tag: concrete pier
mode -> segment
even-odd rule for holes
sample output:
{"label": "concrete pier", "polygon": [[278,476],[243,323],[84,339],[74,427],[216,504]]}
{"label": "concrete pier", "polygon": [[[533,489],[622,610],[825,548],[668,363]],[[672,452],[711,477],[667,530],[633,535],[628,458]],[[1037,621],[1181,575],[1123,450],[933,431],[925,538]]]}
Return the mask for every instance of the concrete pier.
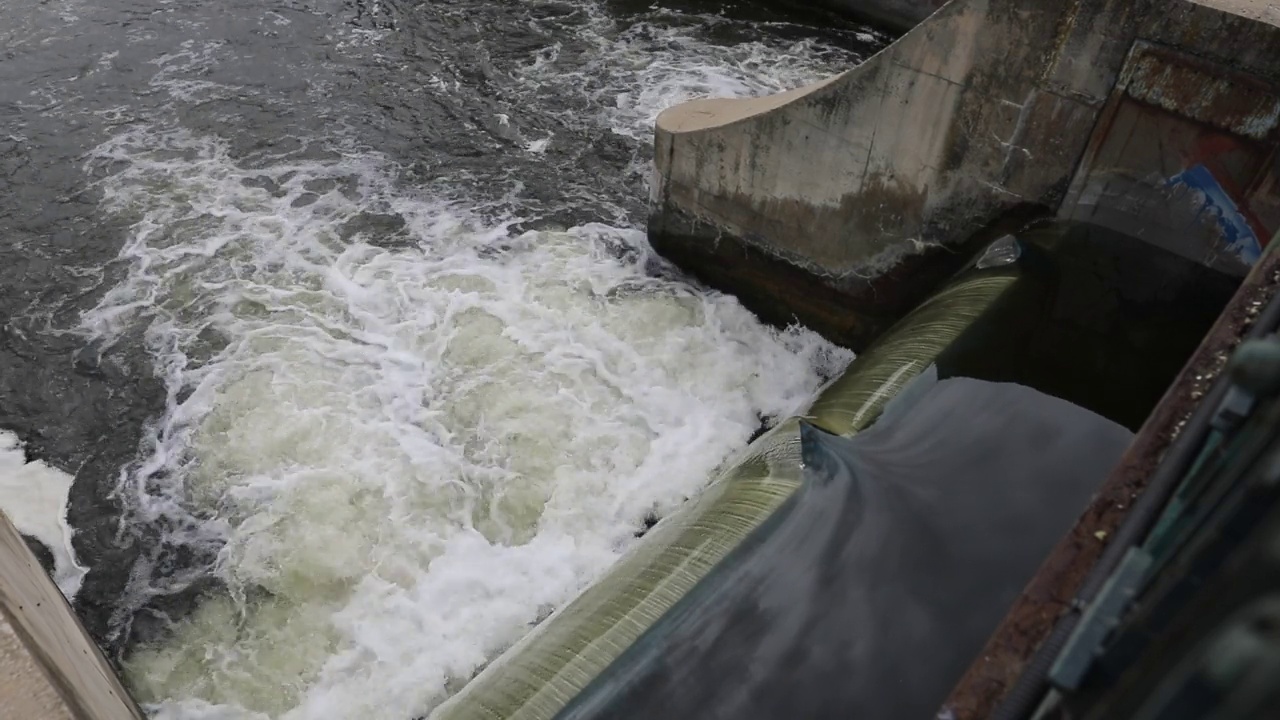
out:
{"label": "concrete pier", "polygon": [[983,230],[1052,214],[1084,219],[1142,237],[1241,276],[1280,223],[1276,164],[1280,30],[1267,2],[1163,0],[953,0],[880,53],[842,75],[779,95],[745,100],[699,100],[669,109],[658,118],[649,231],[654,248],[712,285],[733,292],[760,315],[774,322],[802,321],[845,345],[859,349],[928,293],[966,257],[966,242],[984,242]]}
{"label": "concrete pier", "polygon": [[0,512],[0,718],[16,720],[140,720],[141,714],[92,640],[85,631],[64,598],[8,519]]}

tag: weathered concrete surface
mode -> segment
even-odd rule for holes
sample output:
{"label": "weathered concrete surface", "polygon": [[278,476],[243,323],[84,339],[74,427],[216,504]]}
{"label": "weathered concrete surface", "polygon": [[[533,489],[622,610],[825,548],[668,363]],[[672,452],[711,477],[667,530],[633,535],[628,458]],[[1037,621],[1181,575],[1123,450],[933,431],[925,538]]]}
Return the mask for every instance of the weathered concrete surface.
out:
{"label": "weathered concrete surface", "polygon": [[1274,25],[1280,26],[1280,4],[1271,0],[1195,0],[1195,4],[1225,12],[1237,14],[1248,19],[1264,22]]}
{"label": "weathered concrete surface", "polygon": [[0,718],[19,720],[139,720],[141,715],[103,656],[84,630],[64,598],[8,519],[0,512]]}
{"label": "weathered concrete surface", "polygon": [[658,117],[649,237],[657,249],[703,280],[731,292],[768,321],[806,323],[838,342],[859,348],[931,290],[967,252],[977,230],[1045,213],[1086,221],[1148,240],[1210,266],[1242,276],[1280,225],[1280,135],[1280,13],[1275,2],[1259,0],[1069,0],[952,0],[927,20],[857,68],[814,85],[762,99],[696,101],[670,109]]}
{"label": "weathered concrete surface", "polygon": [[[1137,5],[1119,0],[953,0],[892,45],[857,68],[817,84],[775,96],[749,100],[702,100],[671,108],[658,118],[650,235],[654,246],[689,270],[732,292],[773,321],[797,319],[857,348],[931,290],[933,283],[908,281],[918,275],[945,276],[960,244],[1016,207],[1029,214],[1056,209],[1136,32]],[[805,271],[814,290],[794,290],[817,300],[768,309],[779,293],[778,283],[757,264],[735,265],[733,256],[765,256]]]}
{"label": "weathered concrete surface", "polygon": [[1237,0],[1173,3],[1165,12],[1148,14],[1141,20],[1138,36],[1098,121],[1060,213],[1064,217],[1101,224],[1160,245],[1212,267],[1242,276],[1280,225],[1280,179],[1276,158],[1280,118],[1280,30],[1274,22],[1280,15],[1274,3]]}
{"label": "weathered concrete surface", "polygon": [[4,616],[0,616],[0,678],[0,707],[12,717],[34,720],[74,720],[73,716],[45,675],[34,657],[28,651]]}

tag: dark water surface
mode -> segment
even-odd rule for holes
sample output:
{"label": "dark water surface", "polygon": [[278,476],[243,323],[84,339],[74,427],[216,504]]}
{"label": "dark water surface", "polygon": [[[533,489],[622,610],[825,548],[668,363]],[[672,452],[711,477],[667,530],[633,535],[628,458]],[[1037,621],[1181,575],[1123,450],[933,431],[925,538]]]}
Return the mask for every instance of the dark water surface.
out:
{"label": "dark water surface", "polygon": [[777,513],[570,705],[560,720],[654,718],[902,718],[931,718],[1052,546],[1069,528],[1133,437],[1127,429],[1087,410],[1025,386],[963,377],[940,378],[933,366],[901,390],[875,424],[848,440],[806,426],[802,437],[806,484]]}
{"label": "dark water surface", "polygon": [[[93,634],[116,655],[140,640],[178,647],[154,663],[179,669],[158,679],[143,659],[129,677],[153,710],[172,717],[368,717],[337,691],[308,701],[308,687],[337,687],[379,651],[359,633],[422,633],[376,615],[351,621],[340,609],[378,576],[407,592],[449,585],[413,574],[463,541],[430,524],[436,511],[494,543],[545,556],[558,491],[574,478],[632,472],[605,513],[619,527],[576,531],[580,550],[598,535],[605,549],[543,585],[560,588],[501,621],[519,624],[562,600],[603,565],[647,511],[689,493],[701,480],[666,487],[652,478],[704,475],[765,417],[786,413],[844,358],[806,332],[770,332],[726,300],[687,286],[649,256],[641,235],[652,118],[664,107],[695,96],[759,94],[789,88],[846,68],[885,44],[885,37],[829,17],[787,18],[760,5],[559,1],[167,0],[7,0],[0,13],[0,427],[25,441],[27,455],[76,475],[68,512],[81,562],[91,569],[75,605]],[[292,665],[280,659],[298,640],[253,635],[303,616],[298,598],[324,600],[314,654]],[[496,630],[476,647],[440,645],[448,658],[417,675],[424,686],[468,671],[511,639]],[[171,639],[169,620],[188,616],[197,590],[227,602],[230,641],[199,635],[199,618]],[[391,479],[424,467],[459,495],[439,509]],[[362,692],[386,692],[387,707],[419,711],[440,695],[371,683]],[[289,528],[292,520],[347,534],[305,538]],[[483,389],[476,379],[531,392],[529,401]],[[405,571],[387,564],[421,548],[427,559]],[[432,530],[412,539],[386,535],[395,523]],[[651,468],[642,459],[664,447],[672,466]],[[341,570],[377,558],[373,575]],[[582,447],[555,445],[562,434],[582,439]],[[716,366],[721,376],[695,375],[699,365]],[[263,607],[280,615],[253,625]],[[281,672],[296,684],[277,693]]]}

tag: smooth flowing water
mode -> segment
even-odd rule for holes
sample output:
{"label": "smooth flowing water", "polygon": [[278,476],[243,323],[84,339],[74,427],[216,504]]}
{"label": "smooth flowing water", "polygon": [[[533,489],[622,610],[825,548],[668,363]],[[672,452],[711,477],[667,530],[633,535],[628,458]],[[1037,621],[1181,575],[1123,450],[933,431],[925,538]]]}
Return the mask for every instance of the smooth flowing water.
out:
{"label": "smooth flowing water", "polygon": [[[0,424],[1,506],[51,547],[59,579],[95,636],[123,661],[127,682],[157,718],[406,719],[424,714],[626,552],[647,517],[664,514],[703,487],[713,469],[763,423],[794,409],[850,358],[807,331],[768,329],[730,298],[691,285],[651,253],[642,234],[652,120],[663,107],[697,96],[774,93],[843,70],[888,39],[834,19],[799,24],[756,6],[563,1],[119,0],[8,0],[0,10]],[[75,554],[66,550],[60,505],[69,479]]]}

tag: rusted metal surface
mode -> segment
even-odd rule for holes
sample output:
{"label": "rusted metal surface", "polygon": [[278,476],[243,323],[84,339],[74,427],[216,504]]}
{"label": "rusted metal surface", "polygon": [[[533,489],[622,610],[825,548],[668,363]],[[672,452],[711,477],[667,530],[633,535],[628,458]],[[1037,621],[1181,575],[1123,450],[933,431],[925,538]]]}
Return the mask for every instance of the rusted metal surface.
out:
{"label": "rusted metal surface", "polygon": [[1254,76],[1225,71],[1222,67],[1187,54],[1145,44],[1137,49],[1125,71],[1126,91],[1131,97],[1211,126],[1257,140],[1266,139],[1280,124],[1280,94],[1274,86]]}
{"label": "rusted metal surface", "polygon": [[999,704],[1062,615],[1071,608],[1079,589],[1106,547],[1110,537],[1144,489],[1153,472],[1224,365],[1229,354],[1280,286],[1280,253],[1271,252],[1262,257],[1141,429],[1121,460],[1069,533],[1058,543],[947,699],[942,712],[958,720],[984,720]]}

